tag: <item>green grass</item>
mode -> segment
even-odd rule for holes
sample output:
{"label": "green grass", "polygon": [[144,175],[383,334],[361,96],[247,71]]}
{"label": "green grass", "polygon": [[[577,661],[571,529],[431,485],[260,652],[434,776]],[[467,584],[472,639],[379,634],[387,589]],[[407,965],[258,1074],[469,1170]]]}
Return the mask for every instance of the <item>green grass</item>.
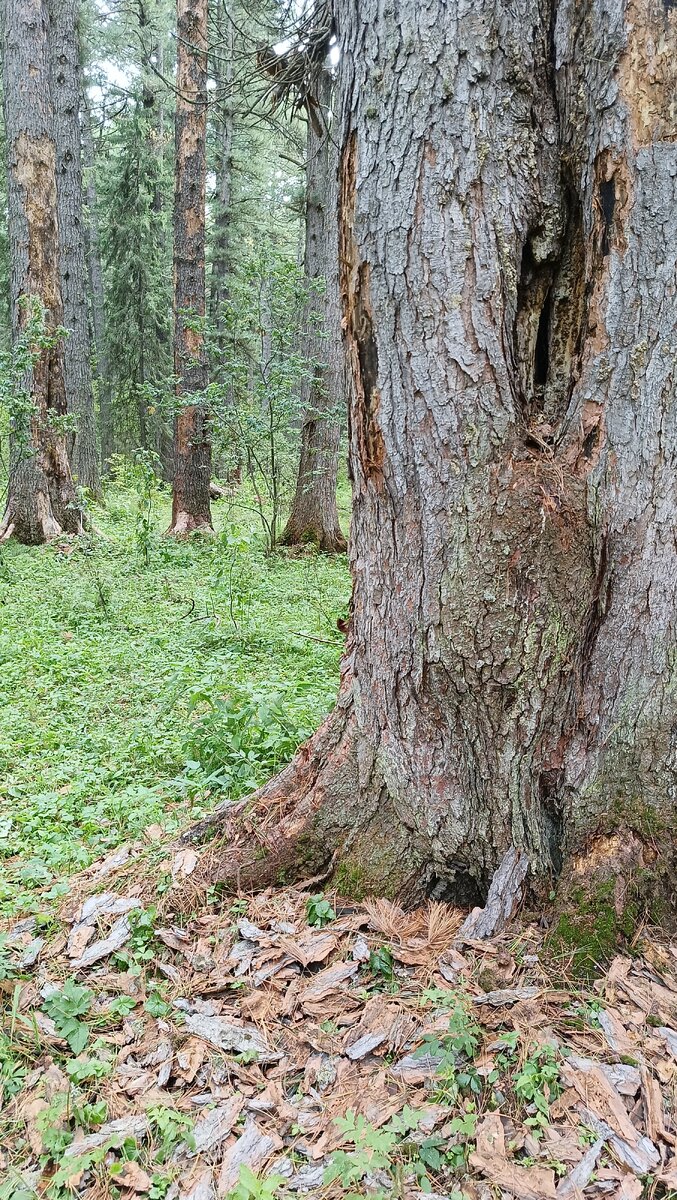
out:
{"label": "green grass", "polygon": [[170,832],[226,795],[240,795],[269,776],[330,709],[337,689],[341,639],[335,621],[345,613],[350,585],[346,560],[308,553],[296,558],[281,554],[265,558],[254,514],[225,500],[214,504],[216,537],[179,542],[161,536],[169,521],[169,496],[155,497],[150,534],[138,535],[138,494],[111,487],[104,506],[91,512],[97,534],[36,549],[10,543],[0,550],[0,912],[32,911],[32,889],[60,879],[155,822]]}

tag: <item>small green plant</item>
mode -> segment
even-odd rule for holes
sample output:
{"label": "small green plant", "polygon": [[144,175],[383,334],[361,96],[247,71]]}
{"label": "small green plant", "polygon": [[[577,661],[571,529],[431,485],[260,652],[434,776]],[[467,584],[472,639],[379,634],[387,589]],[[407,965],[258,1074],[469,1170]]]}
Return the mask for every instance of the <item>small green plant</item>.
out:
{"label": "small green plant", "polygon": [[549,1104],[561,1094],[560,1069],[557,1052],[554,1047],[547,1043],[537,1047],[525,1061],[513,1081],[513,1090],[516,1097],[531,1108],[533,1114],[525,1119],[525,1124],[531,1127],[534,1134],[538,1139],[549,1122]]}
{"label": "small green plant", "polygon": [[[157,910],[153,905],[146,908],[133,909],[129,915],[129,920],[131,935],[125,947],[115,955],[115,960],[125,967],[135,967],[138,972],[142,965],[151,961],[155,956],[156,951],[155,942],[155,924],[157,916]],[[117,998],[128,1003],[131,998],[127,997]],[[133,1000],[128,1011],[136,1005]]]}
{"label": "small green plant", "polygon": [[171,1012],[172,1006],[163,997],[159,989],[151,990],[144,1004],[144,1010],[152,1016],[156,1018],[166,1017]]}
{"label": "small green plant", "polygon": [[345,1118],[337,1118],[336,1123],[345,1140],[352,1143],[352,1149],[335,1151],[324,1173],[323,1182],[329,1184],[338,1180],[344,1188],[351,1188],[360,1184],[366,1176],[380,1170],[390,1170],[392,1163],[392,1155],[397,1142],[397,1134],[390,1128],[375,1129],[363,1116],[348,1112]]}
{"label": "small green plant", "polygon": [[390,982],[393,980],[394,972],[394,961],[392,951],[388,946],[384,945],[375,949],[370,953],[369,960],[369,969],[374,975],[381,976],[385,981]]}
{"label": "small green plant", "polygon": [[228,1194],[228,1200],[275,1200],[280,1187],[284,1182],[283,1177],[275,1174],[269,1175],[263,1178],[258,1177],[245,1163],[240,1166],[239,1180],[236,1188]]}
{"label": "small green plant", "polygon": [[309,925],[320,928],[324,926],[336,918],[336,913],[329,901],[325,898],[323,892],[309,898],[306,904],[306,918]]}
{"label": "small green plant", "polygon": [[5,1101],[20,1092],[27,1072],[24,1064],[15,1052],[10,1038],[0,1029],[0,1111],[3,1108]]}
{"label": "small green plant", "polygon": [[95,995],[89,988],[78,985],[72,977],[64,983],[63,987],[50,995],[44,1002],[44,1008],[54,1022],[58,1035],[66,1039],[72,1052],[77,1055],[81,1053],[87,1043],[90,1032],[90,1026],[79,1018],[89,1013]]}
{"label": "small green plant", "polygon": [[193,1122],[187,1115],[163,1106],[159,1106],[148,1110],[148,1115],[152,1129],[158,1141],[157,1157],[160,1162],[165,1162],[178,1145],[183,1144],[193,1151],[195,1150],[195,1139],[192,1132]]}
{"label": "small green plant", "polygon": [[16,978],[17,974],[16,968],[11,954],[7,946],[7,934],[0,934],[0,981],[2,981]]}
{"label": "small green plant", "polygon": [[448,994],[451,998],[445,1007],[451,1007],[447,1034],[441,1037],[426,1035],[416,1054],[427,1054],[438,1058],[436,1099],[442,1103],[455,1104],[461,1095],[469,1093],[479,1095],[483,1089],[483,1082],[472,1064],[479,1047],[482,1031],[473,1014],[471,1000],[461,991]]}
{"label": "small green plant", "polygon": [[77,1058],[68,1060],[65,1064],[66,1073],[73,1084],[80,1085],[91,1082],[98,1082],[112,1073],[112,1063],[103,1059],[81,1059]]}

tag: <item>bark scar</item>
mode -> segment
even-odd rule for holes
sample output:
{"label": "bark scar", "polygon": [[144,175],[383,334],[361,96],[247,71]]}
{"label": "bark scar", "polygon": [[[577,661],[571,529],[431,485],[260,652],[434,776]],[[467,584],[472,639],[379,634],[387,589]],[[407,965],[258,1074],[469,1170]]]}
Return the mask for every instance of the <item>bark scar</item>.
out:
{"label": "bark scar", "polygon": [[385,444],[378,420],[380,397],[378,386],[378,351],[374,328],[370,294],[370,265],[359,260],[355,228],[356,190],[356,136],[354,130],[347,141],[342,154],[340,177],[339,218],[340,258],[340,281],[343,315],[342,322],[354,385],[351,425],[354,429],[361,468],[366,479],[380,478],[385,458]]}

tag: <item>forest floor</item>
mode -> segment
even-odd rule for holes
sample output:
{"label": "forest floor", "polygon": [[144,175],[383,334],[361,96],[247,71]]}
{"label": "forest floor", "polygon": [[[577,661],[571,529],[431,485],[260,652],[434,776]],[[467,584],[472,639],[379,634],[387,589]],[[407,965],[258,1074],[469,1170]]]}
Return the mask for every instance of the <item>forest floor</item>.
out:
{"label": "forest floor", "polygon": [[311,554],[266,558],[252,512],[219,501],[216,538],[177,544],[159,537],[169,518],[166,497],[156,497],[149,519],[148,498],[128,487],[111,490],[106,507],[93,513],[98,534],[37,550],[5,546],[0,561],[0,855],[0,1200],[267,1200],[308,1194],[330,1200],[364,1196],[402,1200],[430,1195],[455,1200],[677,1200],[677,949],[644,931],[609,962],[575,975],[569,953],[557,953],[539,922],[524,915],[490,941],[464,937],[463,914],[439,903],[405,914],[387,900],[352,902],[302,886],[237,898],[192,885],[199,850],[181,845],[176,834],[224,795],[243,795],[275,770],[332,704],[342,643],[334,622],[345,613],[349,584],[346,562]]}
{"label": "forest floor", "polygon": [[67,890],[66,876],[131,836],[156,826],[169,833],[206,811],[219,798],[244,794],[273,774],[318,724],[334,702],[343,640],[335,621],[345,615],[351,586],[345,556],[264,554],[260,527],[244,496],[214,503],[216,537],[178,542],[161,536],[169,524],[170,496],[162,491],[149,497],[131,467],[122,487],[108,489],[105,507],[95,507],[90,515],[98,533],[33,549],[10,543],[0,548],[0,914],[32,912],[37,904],[35,889],[51,884],[54,899]]}

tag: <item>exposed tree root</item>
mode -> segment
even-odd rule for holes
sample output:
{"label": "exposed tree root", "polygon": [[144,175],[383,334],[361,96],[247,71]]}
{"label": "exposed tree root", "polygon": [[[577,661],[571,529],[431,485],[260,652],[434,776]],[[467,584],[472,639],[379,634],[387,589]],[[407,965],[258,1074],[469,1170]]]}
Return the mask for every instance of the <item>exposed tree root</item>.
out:
{"label": "exposed tree root", "polygon": [[212,535],[214,531],[212,524],[204,519],[196,518],[186,511],[181,510],[173,517],[172,522],[166,531],[166,536],[187,537],[194,533],[199,533],[207,535]]}
{"label": "exposed tree root", "polygon": [[347,542],[339,526],[327,528],[317,523],[308,522],[304,523],[295,521],[292,514],[282,535],[279,540],[279,544],[289,547],[314,546],[321,552],[329,554],[345,553],[347,549]]}

